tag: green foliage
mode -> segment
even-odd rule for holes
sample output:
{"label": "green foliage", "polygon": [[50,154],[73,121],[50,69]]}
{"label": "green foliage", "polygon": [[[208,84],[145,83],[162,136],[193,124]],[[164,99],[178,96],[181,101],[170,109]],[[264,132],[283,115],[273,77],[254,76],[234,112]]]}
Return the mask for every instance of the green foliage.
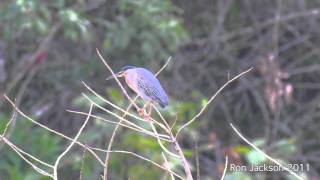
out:
{"label": "green foliage", "polygon": [[[270,153],[272,157],[279,157],[277,161],[284,161],[286,157],[294,155],[294,152],[295,154],[297,149],[296,140],[294,139],[281,139],[268,146],[272,151]],[[245,158],[248,166],[256,165],[269,164],[273,164],[273,162],[271,162],[264,156],[259,152],[249,146],[240,145],[235,147],[234,146],[234,150],[240,154],[244,155]],[[246,172],[231,172],[226,175],[226,180],[231,179],[242,179],[247,180],[252,179],[253,176],[249,176]],[[263,149],[262,147],[265,146],[266,142],[265,139],[260,138],[253,141],[253,144],[257,146],[258,148]],[[260,178],[258,177],[262,174],[257,173],[255,174],[256,178],[254,179],[261,179],[261,176]],[[290,179],[294,177],[291,176],[287,174],[286,179]],[[288,162],[282,162],[283,165],[288,164]]]}
{"label": "green foliage", "polygon": [[[103,170],[103,168],[87,150],[86,152],[83,159],[83,154],[79,153],[75,155],[75,160],[71,169],[79,173],[82,167],[82,179],[86,180],[87,179],[96,179],[97,175],[96,176],[95,172],[102,172]],[[64,168],[66,169],[62,172],[59,173],[63,174],[63,177],[67,178],[70,173],[70,168]]]}
{"label": "green foliage", "polygon": [[[20,148],[24,150],[32,155],[34,155],[44,161],[52,163],[58,155],[61,148],[59,144],[60,144],[60,138],[52,135],[47,131],[43,129],[34,126],[29,122],[24,119],[17,119],[16,125],[12,135],[10,136],[10,140]],[[27,180],[40,179],[48,179],[37,173],[16,154],[10,147],[6,145],[1,149],[0,158],[0,170],[1,178],[15,180],[19,180],[23,179]],[[0,128],[2,134],[3,128],[7,122],[9,118],[2,115],[0,119]]]}
{"label": "green foliage", "polygon": [[66,37],[74,41],[77,41],[80,37],[81,34],[82,36],[83,37],[89,37],[89,33],[87,28],[90,23],[90,22],[83,17],[81,17],[81,15],[75,11],[71,9],[64,9],[60,11],[60,15],[62,18],[66,26],[64,33]]}
{"label": "green foliage", "polygon": [[290,139],[290,138],[288,139],[281,139],[273,144],[273,148],[275,149],[273,153],[274,154],[279,157],[285,158],[292,155],[297,152],[297,148],[296,141],[295,139]]}
{"label": "green foliage", "polygon": [[250,152],[251,148],[247,146],[241,145],[236,146],[234,148],[235,152],[239,153],[240,154],[245,154]]}
{"label": "green foliage", "polygon": [[104,48],[106,48],[109,54],[120,57],[121,55],[130,53],[130,58],[135,63],[145,63],[151,60],[169,57],[176,49],[181,42],[187,38],[187,34],[179,18],[175,14],[179,12],[177,8],[168,0],[161,1],[155,0],[140,0],[136,1],[124,0],[120,0],[117,5],[121,14],[115,17],[115,21],[106,23],[107,29],[104,41]]}
{"label": "green foliage", "polygon": [[129,172],[128,172],[130,179],[141,179],[142,176],[145,179],[159,179],[159,178],[161,175],[157,173],[156,174],[157,170],[159,173],[159,169],[151,168],[149,166],[148,170],[145,169],[147,168],[141,165],[139,166],[130,166],[129,168]]}
{"label": "green foliage", "polygon": [[112,100],[110,101],[116,104],[116,105],[123,106],[125,102],[125,100],[123,94],[121,94],[121,93],[118,89],[114,88],[109,88],[107,89],[107,93],[108,97]]}
{"label": "green foliage", "polygon": [[[294,139],[280,139],[280,140],[273,143],[270,147],[272,147],[272,155],[276,157],[280,157],[284,159],[288,156],[290,156],[297,152],[295,141]],[[258,164],[266,163],[267,160],[262,154],[255,150],[249,147],[242,146],[242,148],[241,149],[237,148],[238,152],[244,154],[246,159],[248,163],[249,164],[260,165]],[[265,140],[263,139],[258,139],[253,142],[256,146],[261,148],[265,144]]]}
{"label": "green foliage", "polygon": [[255,150],[253,150],[251,151],[246,154],[246,158],[249,163],[247,164],[253,165],[257,165],[261,164],[266,161],[266,157],[264,156],[259,152]]}
{"label": "green foliage", "polygon": [[157,154],[161,154],[161,150],[157,142],[154,138],[148,137],[144,136],[146,137],[141,136],[141,134],[135,133],[127,132],[124,137],[124,144],[129,147],[131,147],[135,149],[143,154],[148,153],[146,154],[152,153]]}
{"label": "green foliage", "polygon": [[[28,33],[31,35],[43,35],[48,34],[51,30],[52,26],[59,22],[64,23],[64,29],[63,33],[65,37],[75,41],[79,39],[80,35],[88,36],[87,25],[88,27],[89,22],[77,12],[71,9],[64,7],[65,3],[65,0],[53,1],[49,3],[44,1],[38,0],[19,0],[8,3],[4,3],[0,8],[0,22],[5,24],[3,33],[5,38],[9,40],[14,37],[17,32],[23,32]],[[58,9],[58,13],[56,12]]]}
{"label": "green foliage", "polygon": [[5,114],[1,113],[0,114],[0,133],[2,134],[5,128],[6,124],[8,120],[7,118],[8,118]]}
{"label": "green foliage", "polygon": [[[255,165],[258,165],[266,161],[265,155],[264,157],[260,152],[259,152],[254,149],[251,149],[249,152],[245,153],[245,156],[248,162],[248,164],[253,165],[251,164]],[[252,143],[258,147],[260,147],[265,144],[265,140],[263,139],[258,139],[256,140]]]}

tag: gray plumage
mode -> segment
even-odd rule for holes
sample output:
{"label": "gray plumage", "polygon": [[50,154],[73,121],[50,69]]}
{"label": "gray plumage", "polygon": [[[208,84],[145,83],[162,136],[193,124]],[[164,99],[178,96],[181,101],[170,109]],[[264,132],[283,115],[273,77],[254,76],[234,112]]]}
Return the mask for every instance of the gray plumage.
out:
{"label": "gray plumage", "polygon": [[164,108],[168,103],[168,97],[166,93],[161,85],[159,81],[155,76],[155,75],[148,70],[144,68],[129,66],[127,66],[123,68],[123,70],[125,79],[130,88],[134,90],[140,97],[146,101],[152,101],[157,102],[160,106]]}

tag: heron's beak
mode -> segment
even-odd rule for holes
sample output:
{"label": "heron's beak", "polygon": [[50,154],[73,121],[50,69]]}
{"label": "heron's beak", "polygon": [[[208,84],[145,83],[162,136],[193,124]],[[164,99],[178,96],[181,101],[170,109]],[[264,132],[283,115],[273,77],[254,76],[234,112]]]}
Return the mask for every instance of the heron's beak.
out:
{"label": "heron's beak", "polygon": [[112,78],[119,77],[123,77],[124,76],[124,72],[122,71],[121,71],[117,73],[116,72],[115,76],[112,75],[105,79],[107,80],[114,79]]}

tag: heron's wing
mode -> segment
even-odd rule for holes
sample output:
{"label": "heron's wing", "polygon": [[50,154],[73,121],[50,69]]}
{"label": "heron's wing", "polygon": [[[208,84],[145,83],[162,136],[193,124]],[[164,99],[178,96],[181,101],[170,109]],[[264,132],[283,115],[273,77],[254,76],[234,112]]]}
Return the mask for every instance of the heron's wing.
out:
{"label": "heron's wing", "polygon": [[152,83],[153,82],[150,82],[144,78],[140,77],[141,78],[137,78],[137,84],[140,92],[144,93],[142,94],[144,95],[152,99],[153,100],[157,100],[155,99],[158,94],[158,93],[155,89],[155,88]]}
{"label": "heron's wing", "polygon": [[153,74],[146,74],[148,75],[140,76],[137,79],[137,81],[138,87],[140,91],[144,93],[144,95],[157,102],[163,107],[168,104],[167,96],[164,91],[159,81],[155,78]]}

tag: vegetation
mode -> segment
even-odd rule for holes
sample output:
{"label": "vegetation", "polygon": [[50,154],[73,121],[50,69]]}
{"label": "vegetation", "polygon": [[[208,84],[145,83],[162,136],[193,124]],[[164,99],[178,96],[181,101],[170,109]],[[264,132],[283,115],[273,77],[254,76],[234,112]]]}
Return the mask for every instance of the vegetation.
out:
{"label": "vegetation", "polygon": [[[320,74],[319,55],[319,30],[320,4],[317,0],[267,1],[203,0],[199,1],[117,0],[106,1],[66,0],[47,1],[35,0],[2,0],[0,6],[0,179],[22,180],[51,179],[38,172],[16,152],[17,148],[52,165],[70,144],[85,121],[86,114],[94,101],[92,114],[100,118],[90,118],[75,144],[59,162],[57,169],[59,179],[101,179],[105,169],[86,146],[107,150],[115,128],[120,119],[102,110],[107,109],[120,116],[124,113],[112,107],[115,105],[125,110],[130,102],[116,82],[104,80],[111,74],[96,52],[96,47],[115,72],[125,65],[143,66],[154,72],[165,66],[158,77],[170,96],[170,105],[160,112],[172,127],[169,133],[156,124],[158,133],[174,137],[179,132],[177,143],[182,148],[194,179],[220,179],[225,169],[225,157],[229,158],[224,179],[295,179],[294,175],[287,172],[254,172],[246,171],[236,172],[229,168],[231,164],[240,166],[263,165],[276,165],[272,160],[259,152],[255,146],[286,167],[297,164],[300,171],[291,170],[304,179],[320,179],[319,146],[319,78]],[[108,179],[172,179],[168,168],[182,177],[186,177],[184,163],[166,153],[157,139],[143,133],[150,132],[157,135],[149,124],[129,115],[125,115],[127,120],[145,129],[142,133],[122,126],[116,131],[111,149],[138,154],[162,166],[165,170],[132,154],[111,152],[108,161]],[[252,67],[254,69],[229,84],[212,100],[213,95],[229,80]],[[162,140],[163,145],[171,152],[178,153],[175,142]],[[23,154],[27,159],[44,170],[54,174],[51,168]],[[206,110],[180,133],[178,129],[195,117],[202,109]],[[246,139],[253,143],[254,147],[248,144],[235,131],[229,124],[234,125]],[[95,151],[98,157],[105,163],[106,152]],[[155,111],[152,117],[163,124]],[[32,122],[18,111],[20,110],[36,122]],[[114,104],[113,105],[98,97],[95,92]],[[4,94],[14,101],[14,109]],[[136,95],[127,88],[129,95],[132,99]],[[142,107],[143,103],[139,98],[136,105]],[[40,127],[36,123],[42,124],[53,131]],[[138,115],[134,107],[129,113]],[[57,132],[73,139],[68,140]],[[94,92],[84,86],[83,82],[91,88]],[[115,123],[105,122],[101,118]],[[171,61],[165,64],[171,56]]]}

